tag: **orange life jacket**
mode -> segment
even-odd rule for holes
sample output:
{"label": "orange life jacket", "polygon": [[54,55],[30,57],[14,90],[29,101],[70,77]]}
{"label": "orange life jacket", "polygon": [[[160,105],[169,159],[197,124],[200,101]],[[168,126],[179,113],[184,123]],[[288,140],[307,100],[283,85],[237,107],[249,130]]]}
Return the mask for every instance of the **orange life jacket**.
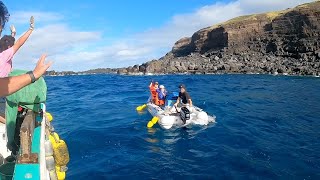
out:
{"label": "orange life jacket", "polygon": [[159,100],[158,103],[158,105],[162,106],[163,104],[164,106],[165,102],[164,100]]}
{"label": "orange life jacket", "polygon": [[157,94],[154,100],[154,104],[159,105],[160,105],[158,97],[158,93],[155,94]]}
{"label": "orange life jacket", "polygon": [[151,86],[150,89],[152,101],[154,104],[159,105],[158,93],[156,92],[156,88],[153,86]]}

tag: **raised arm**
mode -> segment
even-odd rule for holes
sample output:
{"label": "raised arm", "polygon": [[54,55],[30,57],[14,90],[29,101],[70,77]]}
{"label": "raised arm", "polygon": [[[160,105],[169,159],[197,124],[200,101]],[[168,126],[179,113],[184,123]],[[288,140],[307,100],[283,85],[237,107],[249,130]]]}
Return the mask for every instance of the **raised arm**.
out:
{"label": "raised arm", "polygon": [[150,85],[149,83],[149,87],[150,89],[153,84],[153,81],[151,81]]}
{"label": "raised arm", "polygon": [[16,30],[14,25],[11,25],[10,28],[11,32],[11,36],[14,37],[15,37],[16,33]]}
{"label": "raised arm", "polygon": [[22,35],[15,43],[13,46],[14,54],[18,51],[21,46],[25,43],[33,31],[34,27],[34,18],[35,17],[31,16],[30,21],[30,26],[29,30]]}
{"label": "raised arm", "polygon": [[[31,75],[27,74],[22,74],[24,75],[10,77],[4,78],[0,78],[0,97],[9,95],[28,85],[32,83],[32,80]],[[34,74],[35,79],[38,79],[45,73],[47,69],[51,66],[52,62],[47,63],[47,64],[44,62],[46,57],[46,55],[42,55],[33,71],[33,76]]]}

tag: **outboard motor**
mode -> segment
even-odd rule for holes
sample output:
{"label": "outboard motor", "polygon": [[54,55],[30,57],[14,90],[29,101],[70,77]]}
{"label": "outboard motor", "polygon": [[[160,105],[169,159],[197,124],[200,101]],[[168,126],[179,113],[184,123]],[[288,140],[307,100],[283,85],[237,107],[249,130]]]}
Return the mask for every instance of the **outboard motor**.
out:
{"label": "outboard motor", "polygon": [[180,112],[180,116],[181,120],[185,123],[184,124],[187,122],[185,121],[190,119],[190,110],[189,112],[188,108],[184,107],[182,107]]}

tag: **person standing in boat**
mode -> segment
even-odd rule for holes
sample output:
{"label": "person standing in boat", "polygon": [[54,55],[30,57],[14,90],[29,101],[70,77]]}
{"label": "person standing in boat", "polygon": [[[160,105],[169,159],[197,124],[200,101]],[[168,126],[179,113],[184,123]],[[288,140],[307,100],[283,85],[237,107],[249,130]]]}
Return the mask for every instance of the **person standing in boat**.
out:
{"label": "person standing in boat", "polygon": [[184,84],[180,84],[182,85],[179,85],[179,89],[180,89],[179,95],[177,101],[177,102],[173,105],[177,107],[177,106],[180,102],[182,105],[183,106],[188,106],[188,104],[191,108],[193,104],[192,105],[192,100],[189,94],[186,89],[185,85]]}
{"label": "person standing in boat", "polygon": [[[0,78],[3,78],[8,76],[12,69],[12,59],[14,55],[27,40],[33,31],[34,27],[34,20],[33,16],[31,16],[30,21],[30,26],[28,31],[26,32],[15,42],[15,38],[13,37],[16,33],[14,28],[12,25],[11,30],[12,36],[5,36],[1,38],[0,43]],[[4,117],[5,109],[5,101],[4,97],[0,97],[0,122],[5,123],[5,115]],[[2,25],[1,30],[3,27]]]}
{"label": "person standing in boat", "polygon": [[159,84],[158,82],[154,82],[152,81],[149,86],[149,87],[151,94],[151,99],[152,103],[157,104],[158,102],[158,94],[157,92]]}
{"label": "person standing in boat", "polygon": [[[0,2],[0,37],[2,32],[2,31],[6,23],[8,22],[10,14],[9,13],[7,8],[1,0]],[[5,111],[5,98],[1,97],[0,98],[0,123],[5,123],[4,115]]]}
{"label": "person standing in boat", "polygon": [[158,90],[156,91],[158,95],[158,104],[159,106],[163,106],[165,105],[165,101],[167,93],[167,91],[165,89],[164,85],[160,85]]}

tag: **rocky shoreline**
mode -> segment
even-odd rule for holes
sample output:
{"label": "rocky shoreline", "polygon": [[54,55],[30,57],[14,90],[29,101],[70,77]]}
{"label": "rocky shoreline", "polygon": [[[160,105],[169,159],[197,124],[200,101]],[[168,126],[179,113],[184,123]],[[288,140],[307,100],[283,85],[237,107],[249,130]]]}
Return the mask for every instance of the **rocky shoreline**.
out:
{"label": "rocky shoreline", "polygon": [[[195,53],[185,57],[173,57],[168,55],[161,59],[152,61],[149,65],[148,63],[135,67],[121,68],[117,70],[117,74],[128,75],[136,75],[159,74],[231,74],[268,74],[299,75],[320,76],[320,63],[315,60],[298,59],[290,58],[285,58],[269,55],[258,54],[257,52],[252,52],[250,53],[246,53],[239,55],[220,55],[222,54],[208,56]],[[165,68],[161,68],[164,62],[168,64]]]}
{"label": "rocky shoreline", "polygon": [[76,72],[72,71],[60,71],[60,72],[52,70],[53,71],[47,71],[45,75],[48,76],[65,76],[76,75],[80,75],[97,74],[117,74],[118,69],[106,68],[99,68],[97,69],[92,69],[92,70]]}
{"label": "rocky shoreline", "polygon": [[202,29],[194,33],[192,37],[183,38],[176,42],[171,51],[167,53],[164,57],[141,64],[130,67],[116,69],[118,74],[136,75],[147,74],[175,74],[179,73],[198,74],[219,74],[230,73],[253,74],[273,74],[320,76],[320,1],[310,3],[301,5],[294,8],[276,12],[244,16],[232,19],[224,23]]}
{"label": "rocky shoreline", "polygon": [[124,68],[102,68],[79,72],[66,71],[60,72],[51,71],[46,74],[49,75],[57,76],[64,75],[100,74],[143,75],[170,74],[262,74],[316,76],[320,76],[320,1],[300,5],[294,8],[281,11],[243,16],[232,19],[226,22],[202,29],[196,32],[190,37],[186,37],[179,40],[175,43],[171,51],[161,58],[156,60],[152,60],[145,63]]}

